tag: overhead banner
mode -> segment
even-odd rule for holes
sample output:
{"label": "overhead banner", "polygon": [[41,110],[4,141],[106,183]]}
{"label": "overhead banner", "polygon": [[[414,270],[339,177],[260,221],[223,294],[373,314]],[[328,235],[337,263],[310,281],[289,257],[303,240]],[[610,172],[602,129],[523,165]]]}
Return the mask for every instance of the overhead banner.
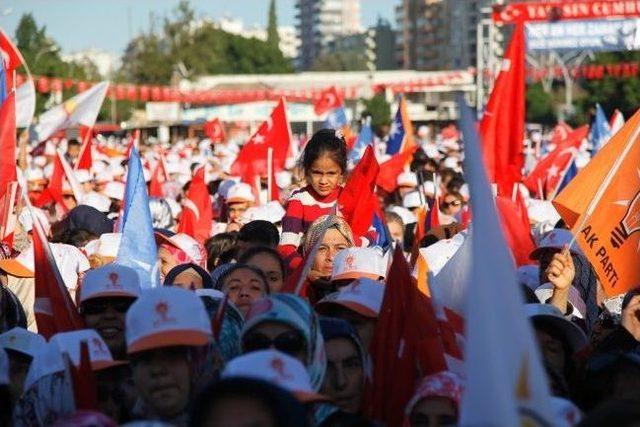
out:
{"label": "overhead banner", "polygon": [[568,51],[581,50],[604,51],[625,51],[640,50],[640,18],[634,19],[573,21],[549,23],[529,23],[525,25],[528,51]]}
{"label": "overhead banner", "polygon": [[492,17],[495,23],[533,22],[567,20],[576,20],[599,19],[621,17],[640,17],[640,0],[582,0],[570,1],[533,2],[512,3],[505,5],[494,5]]}

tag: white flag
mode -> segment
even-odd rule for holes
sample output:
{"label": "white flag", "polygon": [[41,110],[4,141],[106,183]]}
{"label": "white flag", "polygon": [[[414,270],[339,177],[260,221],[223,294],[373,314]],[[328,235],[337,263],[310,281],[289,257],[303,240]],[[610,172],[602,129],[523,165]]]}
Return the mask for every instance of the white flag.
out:
{"label": "white flag", "polygon": [[39,118],[39,122],[35,129],[39,141],[43,141],[47,139],[58,130],[78,125],[84,125],[90,127],[94,126],[98,114],[101,107],[110,83],[105,81],[100,83],[56,106],[42,114]]}
{"label": "white flag", "polygon": [[469,184],[473,216],[472,239],[472,267],[471,280],[467,283],[465,310],[466,329],[465,368],[467,386],[462,398],[460,426],[476,426],[508,427],[523,425],[554,425],[547,379],[531,326],[525,312],[522,294],[517,280],[514,262],[504,238],[483,162],[473,113],[460,96],[461,125],[465,143],[465,172]]}
{"label": "white flag", "polygon": [[32,79],[28,79],[16,89],[16,127],[21,128],[29,127],[32,122],[35,110],[36,98],[34,85]]}

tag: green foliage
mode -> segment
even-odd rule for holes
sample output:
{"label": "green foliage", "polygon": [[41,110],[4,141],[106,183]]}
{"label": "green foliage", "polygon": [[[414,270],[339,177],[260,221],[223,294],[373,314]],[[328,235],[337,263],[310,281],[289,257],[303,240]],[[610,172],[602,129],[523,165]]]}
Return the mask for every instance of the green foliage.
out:
{"label": "green foliage", "polygon": [[551,94],[544,92],[541,84],[539,83],[528,85],[526,95],[526,118],[528,122],[539,123],[549,125],[556,123],[556,117],[554,109],[553,98]]}
{"label": "green foliage", "polygon": [[379,93],[371,98],[361,100],[365,107],[365,111],[363,112],[363,116],[371,116],[371,123],[373,128],[377,130],[382,126],[390,125],[391,121],[391,106],[386,100],[384,93]]}
{"label": "green foliage", "polygon": [[367,70],[367,60],[363,53],[349,52],[336,52],[334,53],[329,53],[318,56],[310,69],[313,71],[363,71]]}
{"label": "green foliage", "polygon": [[268,16],[267,37],[267,44],[271,47],[275,47],[279,49],[280,37],[279,37],[277,21],[276,6],[276,0],[271,0],[270,3]]}

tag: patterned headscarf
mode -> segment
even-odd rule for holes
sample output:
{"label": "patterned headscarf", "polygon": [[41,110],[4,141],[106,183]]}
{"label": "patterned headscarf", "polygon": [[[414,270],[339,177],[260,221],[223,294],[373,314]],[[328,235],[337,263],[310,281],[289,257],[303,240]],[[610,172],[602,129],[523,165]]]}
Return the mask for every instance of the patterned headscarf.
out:
{"label": "patterned headscarf", "polygon": [[253,328],[263,322],[278,322],[287,325],[301,333],[305,337],[307,351],[305,364],[311,380],[312,386],[316,392],[321,388],[326,370],[326,357],[323,338],[321,332],[318,318],[306,300],[292,294],[274,294],[255,302],[247,314],[242,333],[242,338]]}
{"label": "patterned headscarf", "polygon": [[350,246],[354,246],[354,239],[353,234],[349,225],[343,218],[335,215],[325,215],[316,219],[309,227],[303,237],[302,246],[304,255],[308,254],[328,229],[333,228],[335,229],[349,242]]}
{"label": "patterned headscarf", "polygon": [[405,413],[408,417],[416,405],[423,399],[431,397],[439,397],[449,399],[454,405],[457,413],[459,413],[461,399],[464,388],[464,382],[458,375],[448,371],[444,371],[424,377],[416,389],[413,396],[406,407]]}

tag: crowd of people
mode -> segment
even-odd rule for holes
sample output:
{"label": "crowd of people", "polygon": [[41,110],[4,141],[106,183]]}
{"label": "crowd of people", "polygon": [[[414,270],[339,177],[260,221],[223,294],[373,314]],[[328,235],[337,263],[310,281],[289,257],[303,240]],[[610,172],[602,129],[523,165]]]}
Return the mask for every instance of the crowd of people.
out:
{"label": "crowd of people", "polygon": [[[422,262],[432,274],[452,257],[439,244],[463,237],[473,220],[462,165],[463,145],[459,134],[443,137],[420,127],[416,135],[417,147],[404,171],[397,175],[393,192],[377,189],[388,244],[379,246],[380,229],[358,237],[342,214],[338,201],[351,167],[346,140],[340,132],[323,128],[308,139],[301,136],[302,155],[274,175],[280,198],[273,201],[263,176],[262,188],[229,175],[239,150],[233,141],[212,144],[208,139],[183,139],[165,145],[142,140],[137,144],[148,184],[161,161],[168,179],[161,183],[163,197],[151,197],[148,202],[156,240],[159,286],[146,288],[135,269],[117,261],[123,233],[114,231],[122,213],[127,173],[126,141],[99,136],[95,141],[91,169],[71,171],[84,196],[79,200],[67,178],[60,198],[48,194],[58,146],[72,169],[80,157],[80,144],[76,139],[56,141],[20,154],[29,205],[16,203],[17,221],[12,245],[2,245],[0,269],[0,425],[108,426],[145,421],[178,426],[376,426],[381,420],[372,419],[367,389],[378,384],[372,350],[394,251],[401,251],[413,269],[413,283],[429,297],[429,286],[419,270]],[[607,300],[589,263],[577,247],[569,245],[573,237],[549,202],[532,198],[522,186],[535,248],[529,255],[530,262],[517,268],[520,287],[554,399],[556,425],[631,425],[640,418],[636,386],[640,383],[640,291]],[[456,426],[465,389],[465,375],[452,364],[446,370],[417,375],[395,426]],[[45,341],[37,313],[47,310],[36,290],[34,246],[36,221],[44,228],[58,272],[82,321],[81,329],[58,332]],[[181,228],[189,187],[199,166],[203,166],[213,215],[208,236],[192,235]],[[387,160],[384,138],[373,144],[379,164]],[[502,296],[494,295],[499,313]],[[463,336],[457,337],[464,352]]]}

